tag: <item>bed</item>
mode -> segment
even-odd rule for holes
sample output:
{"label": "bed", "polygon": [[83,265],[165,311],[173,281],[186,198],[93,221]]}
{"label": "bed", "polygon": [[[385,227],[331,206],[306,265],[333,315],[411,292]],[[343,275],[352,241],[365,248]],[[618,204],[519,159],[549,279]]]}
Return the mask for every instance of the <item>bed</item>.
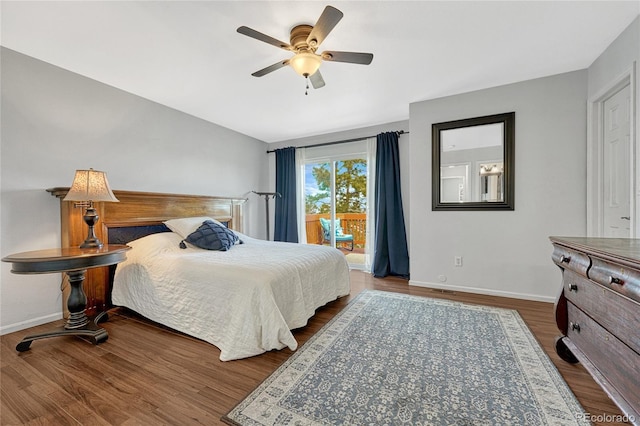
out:
{"label": "bed", "polygon": [[[124,306],[154,321],[212,344],[220,349],[220,360],[225,361],[249,357],[268,351],[288,347],[293,351],[298,347],[291,330],[305,325],[319,307],[349,293],[349,275],[347,262],[339,251],[330,247],[265,241],[252,238],[242,233],[242,199],[123,191],[113,191],[121,203],[95,203],[103,224],[95,231],[102,241],[109,244],[126,243],[133,247],[127,254],[127,260],[114,269],[97,270],[85,286],[90,313],[96,314],[116,306]],[[225,251],[206,250],[189,244],[179,248],[189,230],[206,218],[223,224],[233,231],[242,242]],[[80,244],[75,240],[83,238],[81,213],[75,210],[70,202],[64,202],[65,187],[47,190],[61,199],[62,246]],[[189,222],[189,227],[169,229],[165,223]]]}

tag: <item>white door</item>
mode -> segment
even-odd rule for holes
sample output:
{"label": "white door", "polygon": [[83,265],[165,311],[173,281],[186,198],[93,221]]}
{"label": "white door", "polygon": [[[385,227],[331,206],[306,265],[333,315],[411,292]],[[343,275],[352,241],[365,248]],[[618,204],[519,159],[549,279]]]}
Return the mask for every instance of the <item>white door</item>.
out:
{"label": "white door", "polygon": [[630,85],[627,85],[605,101],[603,105],[603,140],[604,144],[603,155],[603,175],[604,181],[603,193],[604,197],[603,220],[604,237],[631,238],[630,227],[630,131]]}

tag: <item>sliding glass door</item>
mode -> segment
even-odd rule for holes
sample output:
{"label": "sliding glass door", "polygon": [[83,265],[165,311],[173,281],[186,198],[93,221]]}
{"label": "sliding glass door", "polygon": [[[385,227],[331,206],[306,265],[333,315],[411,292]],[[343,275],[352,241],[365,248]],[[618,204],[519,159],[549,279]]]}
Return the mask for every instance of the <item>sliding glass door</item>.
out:
{"label": "sliding glass door", "polygon": [[305,216],[307,243],[329,245],[338,249],[345,254],[350,267],[358,269],[366,269],[367,239],[368,183],[368,162],[366,156],[351,156],[340,158],[332,158],[322,161],[309,161],[304,164],[304,188]]}

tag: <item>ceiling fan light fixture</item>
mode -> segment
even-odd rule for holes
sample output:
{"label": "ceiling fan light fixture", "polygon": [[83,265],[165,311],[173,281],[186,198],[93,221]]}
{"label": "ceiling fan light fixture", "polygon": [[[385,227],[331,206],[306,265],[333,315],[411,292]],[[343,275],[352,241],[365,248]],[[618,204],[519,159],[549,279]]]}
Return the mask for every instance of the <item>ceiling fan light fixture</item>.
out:
{"label": "ceiling fan light fixture", "polygon": [[308,52],[301,52],[294,55],[289,61],[289,63],[296,73],[304,77],[308,77],[314,74],[319,68],[322,61],[322,57],[314,53]]}

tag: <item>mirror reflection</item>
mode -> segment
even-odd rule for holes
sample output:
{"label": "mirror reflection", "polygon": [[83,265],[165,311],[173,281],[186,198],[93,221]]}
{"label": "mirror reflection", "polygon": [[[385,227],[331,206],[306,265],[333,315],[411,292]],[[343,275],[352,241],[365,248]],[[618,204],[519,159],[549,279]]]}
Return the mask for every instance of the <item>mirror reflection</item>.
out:
{"label": "mirror reflection", "polygon": [[[433,129],[434,178],[433,187],[434,198],[433,209],[485,209],[490,208],[513,209],[513,164],[508,162],[513,159],[513,135],[514,113],[491,116],[434,124]],[[511,175],[506,174],[510,171]]]}

